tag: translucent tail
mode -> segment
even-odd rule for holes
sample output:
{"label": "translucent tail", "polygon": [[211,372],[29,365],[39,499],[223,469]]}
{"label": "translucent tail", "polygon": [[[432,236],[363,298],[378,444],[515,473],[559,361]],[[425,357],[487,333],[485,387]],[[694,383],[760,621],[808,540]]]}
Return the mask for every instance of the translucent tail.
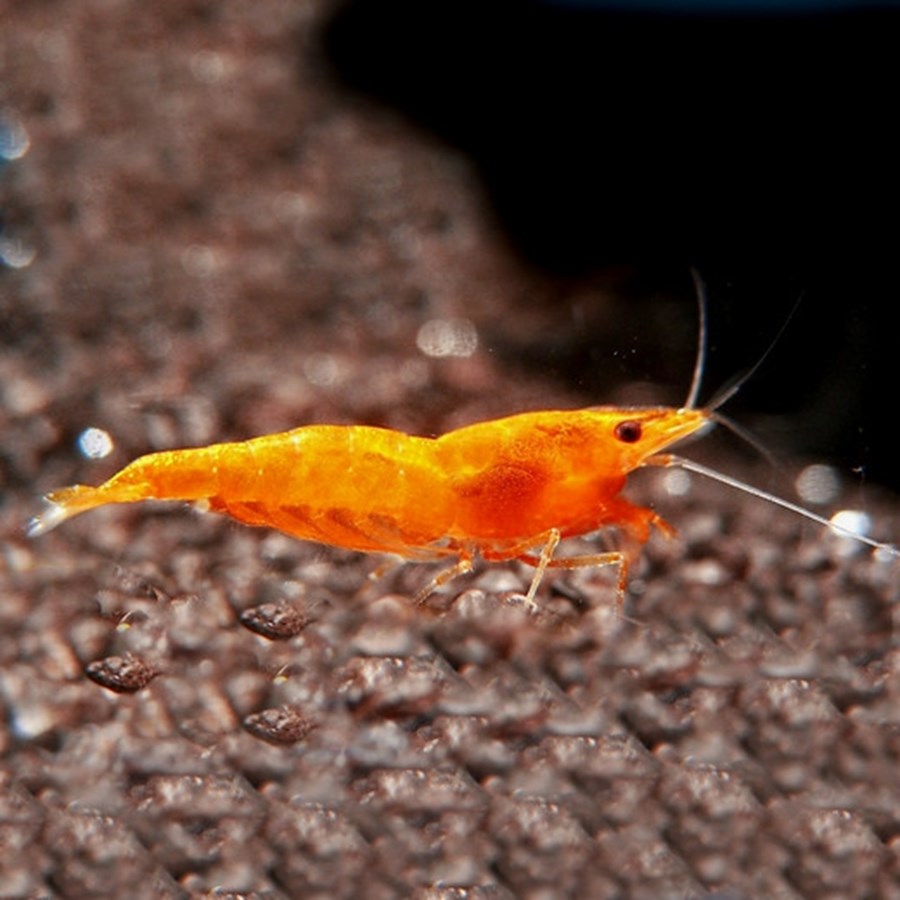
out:
{"label": "translucent tail", "polygon": [[100,488],[82,485],[76,485],[51,492],[44,497],[45,509],[29,521],[27,531],[28,537],[36,537],[50,531],[66,520],[85,511],[110,502],[121,502],[122,497],[111,497],[109,492]]}
{"label": "translucent tail", "polygon": [[98,487],[76,485],[51,492],[45,496],[45,509],[31,520],[27,529],[28,535],[34,537],[46,533],[68,519],[92,508],[107,504],[131,503],[149,499],[187,500],[207,498],[216,492],[217,459],[221,453],[220,444],[209,448],[163,451],[139,457]]}

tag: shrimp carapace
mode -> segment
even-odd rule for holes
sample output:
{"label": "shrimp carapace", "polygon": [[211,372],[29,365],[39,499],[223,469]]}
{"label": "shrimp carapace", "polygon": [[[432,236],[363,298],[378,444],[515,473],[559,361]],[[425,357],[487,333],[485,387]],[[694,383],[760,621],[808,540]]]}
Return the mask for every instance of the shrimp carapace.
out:
{"label": "shrimp carapace", "polygon": [[[699,409],[598,407],[581,410],[529,412],[466,426],[435,438],[413,436],[387,429],[364,426],[313,425],[241,442],[159,452],[140,457],[99,487],[73,486],[47,494],[47,509],[32,520],[28,534],[40,535],[69,518],[96,506],[149,499],[193,501],[247,524],[271,527],[294,537],[358,551],[387,553],[422,562],[456,558],[455,564],[427,585],[422,597],[460,572],[468,571],[477,555],[489,560],[519,559],[537,568],[526,598],[531,604],[546,567],[611,564],[619,567],[619,596],[623,594],[628,561],[648,537],[653,524],[670,534],[671,530],[652,510],[631,504],[620,493],[630,472],[646,464],[667,465],[668,459],[657,454],[708,424],[711,414]],[[616,526],[625,534],[627,549],[577,558],[553,559],[559,539],[591,532],[605,526]]]}

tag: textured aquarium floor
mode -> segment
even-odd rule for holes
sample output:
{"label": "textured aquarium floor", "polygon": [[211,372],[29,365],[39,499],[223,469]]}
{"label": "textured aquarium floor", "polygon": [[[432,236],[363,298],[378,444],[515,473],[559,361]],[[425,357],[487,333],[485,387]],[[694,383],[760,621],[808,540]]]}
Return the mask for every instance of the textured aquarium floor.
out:
{"label": "textured aquarium floor", "polygon": [[[326,3],[83,2],[6,4],[14,28],[0,28],[0,102],[8,131],[23,127],[31,147],[0,171],[6,236],[20,243],[0,278],[0,888],[2,897],[577,897],[900,897],[900,658],[896,644],[898,568],[783,512],[695,479],[679,494],[662,472],[639,473],[629,493],[653,504],[680,532],[672,542],[654,536],[633,578],[625,618],[616,618],[610,572],[586,570],[545,580],[536,617],[515,602],[529,575],[515,565],[480,569],[417,609],[409,599],[433,571],[412,565],[369,581],[378,559],[301,543],[172,504],[98,510],[32,542],[23,533],[43,491],[77,481],[95,483],[145,451],[247,437],[310,422],[366,422],[427,434],[522,409],[639,400],[679,403],[690,377],[694,322],[672,320],[672,306],[615,302],[633,277],[625,270],[584,283],[554,284],[518,263],[492,225],[466,161],[334,86],[314,48]],[[897,503],[854,487],[833,505],[866,505],[877,537],[898,540]],[[619,376],[605,396],[587,395],[564,370],[580,352]],[[671,333],[670,348],[643,367],[620,337],[627,317],[632,329]],[[703,459],[783,492],[796,466],[788,462],[780,481],[712,448]],[[112,454],[91,460],[76,449],[88,427],[111,435]]]}

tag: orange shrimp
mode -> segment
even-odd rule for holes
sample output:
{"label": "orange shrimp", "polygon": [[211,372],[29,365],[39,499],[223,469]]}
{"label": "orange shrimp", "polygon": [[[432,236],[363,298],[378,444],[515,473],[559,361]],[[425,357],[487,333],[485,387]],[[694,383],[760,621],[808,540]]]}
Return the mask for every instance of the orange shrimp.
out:
{"label": "orange shrimp", "polygon": [[[139,458],[99,487],[73,486],[49,493],[47,509],[30,522],[29,535],[42,534],[74,515],[100,505],[149,499],[194,501],[247,524],[271,527],[294,537],[357,551],[385,553],[416,561],[456,560],[417,595],[419,601],[458,575],[469,572],[477,556],[489,561],[519,560],[536,568],[525,599],[530,608],[546,569],[610,565],[618,568],[617,599],[623,604],[628,569],[654,526],[669,536],[675,531],[651,509],[634,505],[620,495],[629,473],[643,466],[677,466],[771,502],[897,558],[898,549],[850,531],[802,507],[695,462],[661,451],[714,422],[730,423],[716,412],[762,364],[791,319],[785,322],[769,348],[744,377],[705,408],[695,408],[702,378],[706,341],[706,305],[703,283],[693,272],[700,306],[699,348],[686,406],[638,408],[599,407],[572,411],[536,411],[470,425],[431,439],[376,427],[313,425],[241,442],[154,453]],[[615,526],[625,535],[624,549],[576,557],[553,558],[559,541],[607,526]]]}
{"label": "orange shrimp", "polygon": [[[137,459],[99,487],[77,485],[47,494],[48,509],[30,522],[29,535],[40,535],[72,516],[101,505],[154,499],[195,501],[244,523],[271,527],[292,536],[352,550],[392,554],[415,561],[457,560],[419,592],[420,600],[457,575],[470,571],[477,555],[490,562],[517,559],[536,567],[525,601],[531,607],[546,568],[610,564],[619,567],[618,597],[623,598],[628,566],[654,525],[669,535],[674,531],[652,510],[634,505],[619,495],[629,473],[640,466],[670,464],[670,458],[657,453],[706,425],[711,413],[698,409],[601,407],[574,411],[531,412],[466,426],[437,438],[419,437],[377,427],[315,425],[235,443],[153,453]],[[573,558],[552,558],[560,539],[615,525],[627,536],[626,549]]]}

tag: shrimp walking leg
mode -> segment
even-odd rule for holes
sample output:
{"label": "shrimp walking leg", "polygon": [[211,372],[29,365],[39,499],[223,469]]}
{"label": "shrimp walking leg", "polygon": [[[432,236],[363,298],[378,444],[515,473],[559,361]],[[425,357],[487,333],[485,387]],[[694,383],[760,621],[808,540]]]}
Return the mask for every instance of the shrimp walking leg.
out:
{"label": "shrimp walking leg", "polygon": [[534,598],[547,568],[551,564],[553,554],[561,538],[560,529],[552,528],[549,533],[535,566],[535,572],[525,598],[526,607],[535,612],[538,606]]}
{"label": "shrimp walking leg", "polygon": [[441,587],[461,575],[471,572],[473,568],[472,556],[466,555],[461,557],[454,565],[440,572],[422,589],[418,593],[415,598],[415,604],[420,605],[433,593]]}
{"label": "shrimp walking leg", "polygon": [[375,582],[380,580],[390,573],[401,567],[406,561],[400,557],[393,557],[384,561],[368,574],[368,580]]}
{"label": "shrimp walking leg", "polygon": [[[526,553],[518,557],[520,561],[534,566],[539,570],[535,574],[535,578],[542,574],[546,568],[563,569],[573,569],[587,567],[615,566],[617,570],[617,598],[616,602],[617,612],[621,613],[623,608],[627,581],[628,567],[628,555],[622,551],[609,551],[607,552],[565,558],[549,559],[543,564],[545,553],[538,557]],[[537,587],[533,578],[532,587],[535,591]]]}

